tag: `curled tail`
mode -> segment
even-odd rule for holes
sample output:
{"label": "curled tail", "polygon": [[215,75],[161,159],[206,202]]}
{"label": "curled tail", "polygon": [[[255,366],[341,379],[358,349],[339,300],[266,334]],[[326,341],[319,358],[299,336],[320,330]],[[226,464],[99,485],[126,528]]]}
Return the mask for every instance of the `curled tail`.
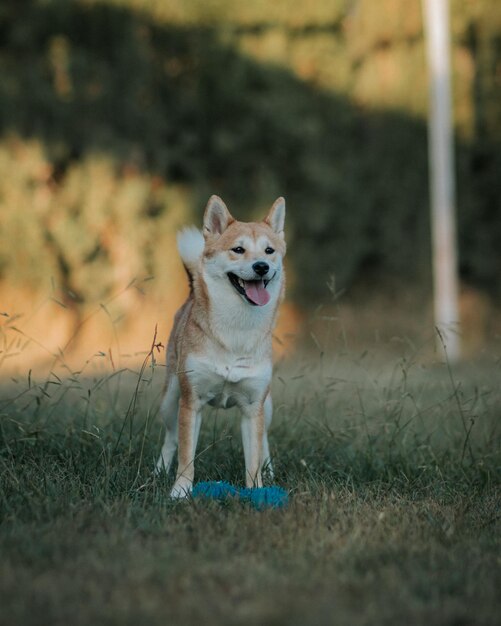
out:
{"label": "curled tail", "polygon": [[190,290],[192,289],[193,281],[193,276],[198,270],[199,263],[203,253],[205,243],[202,233],[196,227],[186,227],[177,233],[177,244],[178,250],[187,273],[190,285]]}

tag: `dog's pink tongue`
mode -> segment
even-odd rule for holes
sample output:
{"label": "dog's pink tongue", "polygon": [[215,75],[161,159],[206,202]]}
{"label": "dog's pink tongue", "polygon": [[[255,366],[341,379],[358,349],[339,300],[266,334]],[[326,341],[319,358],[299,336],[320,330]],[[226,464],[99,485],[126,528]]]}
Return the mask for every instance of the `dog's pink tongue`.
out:
{"label": "dog's pink tongue", "polygon": [[247,297],[253,302],[257,305],[262,306],[266,304],[270,299],[270,295],[264,286],[264,281],[260,280],[261,281],[245,281],[245,288]]}

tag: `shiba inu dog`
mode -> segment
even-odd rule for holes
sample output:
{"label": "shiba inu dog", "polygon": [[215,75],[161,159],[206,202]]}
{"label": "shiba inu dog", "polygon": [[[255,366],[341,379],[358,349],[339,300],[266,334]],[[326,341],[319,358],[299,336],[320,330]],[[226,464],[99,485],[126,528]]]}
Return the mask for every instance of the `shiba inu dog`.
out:
{"label": "shiba inu dog", "polygon": [[272,402],[270,392],[272,369],[272,333],[279,303],[283,297],[285,286],[283,260],[286,250],[284,235],[285,199],[278,198],[262,222],[243,223],[235,220],[220,197],[212,196],[206,207],[203,222],[203,233],[194,228],[183,229],[178,235],[178,249],[189,278],[190,292],[188,299],[177,312],[167,347],[167,380],[161,409],[166,423],[165,441],[156,467],[158,472],[169,470],[176,448],[178,448],[178,464],[176,480],[171,492],[172,498],[184,498],[191,492],[193,482],[195,453],[201,422],[201,409],[206,404],[223,408],[238,406],[242,413],[241,427],[246,471],[246,486],[262,486],[262,467],[272,472],[267,432],[272,416]]}

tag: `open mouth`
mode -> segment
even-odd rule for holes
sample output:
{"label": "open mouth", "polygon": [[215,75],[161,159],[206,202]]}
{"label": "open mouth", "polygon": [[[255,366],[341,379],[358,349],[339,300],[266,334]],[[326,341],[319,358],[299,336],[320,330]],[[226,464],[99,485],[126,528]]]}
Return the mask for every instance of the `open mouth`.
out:
{"label": "open mouth", "polygon": [[270,295],[266,288],[271,279],[245,280],[242,279],[230,272],[228,275],[229,280],[238,293],[244,297],[249,304],[256,306],[262,306],[268,303],[270,299]]}

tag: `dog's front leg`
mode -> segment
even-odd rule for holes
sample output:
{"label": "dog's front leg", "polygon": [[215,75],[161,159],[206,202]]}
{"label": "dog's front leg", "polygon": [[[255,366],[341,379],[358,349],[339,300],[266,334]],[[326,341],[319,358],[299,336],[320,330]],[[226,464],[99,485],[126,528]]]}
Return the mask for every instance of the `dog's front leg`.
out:
{"label": "dog's front leg", "polygon": [[264,422],[264,402],[261,400],[250,404],[242,405],[243,417],[241,424],[242,438],[244,451],[246,472],[246,487],[262,487],[262,478],[261,474],[263,446]]}
{"label": "dog's front leg", "polygon": [[192,398],[186,398],[182,396],[179,405],[178,438],[178,466],[176,480],[170,494],[171,498],[185,498],[191,493],[194,476],[194,461],[198,436],[200,428],[201,418],[201,407],[199,402]]}
{"label": "dog's front leg", "polygon": [[264,471],[270,479],[273,479],[274,475],[273,467],[270,452],[268,438],[268,431],[271,425],[273,408],[271,395],[269,391],[264,403],[264,421],[263,444],[263,453],[262,466]]}

